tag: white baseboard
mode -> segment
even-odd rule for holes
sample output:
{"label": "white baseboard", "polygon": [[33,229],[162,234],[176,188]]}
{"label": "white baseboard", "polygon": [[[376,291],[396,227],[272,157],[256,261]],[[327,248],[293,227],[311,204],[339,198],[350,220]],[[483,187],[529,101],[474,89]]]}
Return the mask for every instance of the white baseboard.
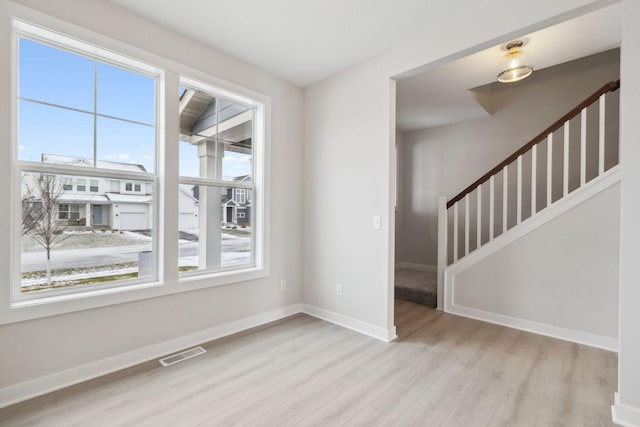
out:
{"label": "white baseboard", "polygon": [[191,347],[281,319],[302,312],[302,304],[295,304],[228,323],[129,352],[28,381],[0,389],[0,408],[4,407],[57,390],[111,373]]}
{"label": "white baseboard", "polygon": [[619,393],[615,393],[614,406],[613,404],[611,408],[612,412],[612,418],[613,422],[619,425],[626,427],[640,427],[640,409],[626,405],[620,403]]}
{"label": "white baseboard", "polygon": [[14,404],[48,393],[159,358],[166,355],[259,326],[299,313],[304,313],[389,343],[397,337],[395,327],[388,330],[336,313],[305,304],[294,304],[242,319],[184,336],[94,362],[0,389],[0,408]]}
{"label": "white baseboard", "polygon": [[525,331],[594,347],[614,352],[618,352],[618,340],[613,338],[597,335],[538,322],[499,314],[457,305],[447,306],[446,312],[470,318],[513,328]]}
{"label": "white baseboard", "polygon": [[338,325],[386,342],[390,342],[397,338],[395,326],[389,329],[381,328],[377,326],[337,313],[306,304],[302,304],[302,312],[309,315]]}
{"label": "white baseboard", "polygon": [[412,263],[406,262],[399,262],[395,264],[395,269],[409,269],[413,270],[430,272],[435,273],[437,272],[437,266],[432,265]]}
{"label": "white baseboard", "polygon": [[445,313],[446,312],[535,333],[603,349],[614,352],[618,352],[618,339],[606,337],[529,320],[504,315],[455,304],[454,298],[455,276],[465,270],[545,224],[577,206],[597,194],[616,184],[620,181],[620,166],[615,166],[583,187],[575,190],[565,197],[539,212],[535,215],[455,262],[447,266],[442,273],[443,288],[442,296]]}

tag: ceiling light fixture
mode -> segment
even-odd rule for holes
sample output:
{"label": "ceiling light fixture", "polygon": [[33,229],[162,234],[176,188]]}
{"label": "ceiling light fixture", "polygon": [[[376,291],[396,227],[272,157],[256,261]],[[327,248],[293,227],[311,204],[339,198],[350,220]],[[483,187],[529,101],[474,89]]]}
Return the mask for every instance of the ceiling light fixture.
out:
{"label": "ceiling light fixture", "polygon": [[500,63],[500,71],[497,77],[498,82],[505,83],[510,83],[522,80],[530,76],[533,72],[533,68],[531,65],[527,65],[527,59],[523,51],[524,42],[520,40],[515,40],[506,44],[503,48],[506,52]]}

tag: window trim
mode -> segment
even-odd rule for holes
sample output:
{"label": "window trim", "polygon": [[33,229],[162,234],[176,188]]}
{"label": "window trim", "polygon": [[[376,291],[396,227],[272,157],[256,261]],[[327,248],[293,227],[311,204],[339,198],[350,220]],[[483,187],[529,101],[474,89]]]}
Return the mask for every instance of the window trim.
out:
{"label": "window trim", "polygon": [[[91,47],[90,42],[84,42],[13,19],[12,45],[13,49],[12,72],[12,113],[11,117],[12,139],[12,177],[17,183],[13,188],[12,200],[19,200],[22,193],[21,177],[23,173],[43,173],[58,174],[68,177],[73,177],[76,192],[86,193],[88,189],[87,182],[100,177],[111,179],[130,180],[138,178],[151,183],[155,190],[153,198],[154,212],[158,212],[158,188],[157,153],[161,144],[158,126],[161,99],[159,90],[163,77],[163,70],[156,68],[154,74],[150,74],[151,67],[136,60],[96,47]],[[101,62],[116,66],[154,79],[155,105],[154,113],[156,170],[154,173],[117,170],[97,167],[97,163],[90,167],[19,160],[17,146],[19,141],[16,129],[18,128],[18,105],[20,100],[18,91],[19,59],[19,44],[21,39],[25,39]],[[84,289],[68,288],[47,290],[42,293],[26,294],[21,291],[22,270],[21,259],[23,255],[20,245],[21,237],[20,228],[14,225],[11,262],[12,270],[10,285],[10,308],[30,306],[32,303],[41,304],[46,301],[54,301],[64,298],[79,298],[93,290],[125,289],[131,285],[159,283],[160,260],[159,253],[159,236],[155,234],[152,242],[152,249],[154,253],[154,271],[151,277],[122,280],[104,284],[98,283]],[[159,219],[155,214],[152,218],[152,228],[158,231]],[[71,219],[71,203],[65,203],[70,206],[67,220]],[[21,213],[14,213],[13,225]]]}
{"label": "window trim", "polygon": [[246,267],[219,267],[215,269],[197,269],[179,274],[178,281],[183,282],[201,278],[212,278],[222,274],[255,270],[268,272],[266,241],[265,213],[268,212],[265,207],[266,199],[263,195],[266,177],[263,171],[267,165],[268,159],[266,155],[267,134],[265,124],[268,111],[266,102],[260,100],[256,100],[231,92],[226,89],[197,80],[184,75],[179,75],[179,87],[200,91],[219,99],[224,99],[234,103],[242,105],[253,111],[252,144],[251,182],[195,177],[180,176],[178,171],[178,185],[183,184],[199,185],[209,187],[232,188],[232,196],[236,195],[233,189],[244,189],[246,198],[246,191],[251,190],[252,194],[257,194],[257,205],[259,209],[255,210],[252,217],[251,240],[251,257],[250,264]]}
{"label": "window trim", "polygon": [[[140,300],[270,277],[270,217],[270,188],[271,98],[247,87],[233,83],[179,62],[103,35],[48,15],[44,15],[23,6],[12,4],[11,59],[11,81],[9,95],[13,101],[17,96],[17,77],[15,72],[17,61],[17,33],[25,26],[40,29],[45,33],[56,32],[90,45],[99,45],[103,52],[117,52],[121,55],[149,65],[150,70],[159,70],[164,80],[157,93],[160,109],[156,123],[159,134],[159,150],[156,157],[158,175],[178,176],[178,165],[166,160],[178,157],[177,147],[163,145],[163,140],[178,140],[178,126],[170,120],[179,107],[166,104],[162,101],[168,93],[172,96],[179,91],[181,75],[184,83],[186,77],[218,89],[218,93],[229,93],[250,102],[259,104],[260,113],[255,117],[254,132],[262,138],[262,144],[256,147],[256,156],[262,156],[262,163],[254,165],[254,179],[261,178],[252,197],[259,197],[258,209],[254,209],[256,227],[261,227],[262,233],[256,233],[255,243],[257,250],[261,250],[261,263],[254,268],[203,275],[178,280],[177,262],[168,262],[166,258],[177,256],[178,244],[177,240],[162,238],[158,242],[164,250],[164,260],[161,256],[158,262],[160,280],[156,282],[106,289],[93,289],[80,294],[34,299],[25,304],[12,302],[11,286],[0,288],[0,324],[5,324]],[[165,237],[176,231],[178,212],[171,212],[170,206],[177,206],[178,182],[167,181],[160,186],[156,183],[153,192],[158,195],[158,206],[165,214],[158,226]],[[9,115],[0,119],[11,142],[6,148],[7,159],[17,158],[15,119],[17,114],[16,104],[12,101]],[[13,200],[21,189],[16,179],[15,164],[7,161],[7,169],[11,171],[8,195]],[[9,283],[15,275],[14,251],[6,251],[11,260],[5,282]],[[13,225],[20,214],[20,209],[18,205],[15,209],[10,209],[9,219]],[[109,178],[99,170],[91,169],[91,176]],[[16,242],[15,233],[9,233],[10,247],[14,249]],[[76,169],[75,175],[87,173],[87,168]],[[131,172],[132,178],[138,172]]]}

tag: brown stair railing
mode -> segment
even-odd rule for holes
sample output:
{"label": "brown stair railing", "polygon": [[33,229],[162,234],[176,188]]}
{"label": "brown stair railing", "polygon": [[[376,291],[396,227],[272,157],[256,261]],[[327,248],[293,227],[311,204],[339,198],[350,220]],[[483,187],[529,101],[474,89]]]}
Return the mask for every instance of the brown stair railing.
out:
{"label": "brown stair railing", "polygon": [[[445,224],[444,228],[439,226],[439,268],[467,255],[495,237],[495,226],[501,222],[503,233],[515,224],[520,224],[523,219],[523,206],[530,211],[529,217],[533,217],[538,211],[538,199],[543,200],[544,193],[538,191],[537,163],[538,155],[538,144],[546,140],[546,207],[569,194],[570,144],[570,121],[580,114],[579,188],[587,183],[587,108],[598,101],[598,138],[591,138],[592,143],[597,143],[597,177],[605,173],[605,116],[606,95],[620,88],[620,79],[604,85],[552,124],[523,146],[451,199],[441,198],[439,210],[439,223]],[[562,174],[554,173],[553,152],[554,132],[564,128],[563,141]],[[501,173],[502,179],[502,218],[495,216],[496,176]],[[516,162],[515,201],[508,202],[514,195],[510,195],[509,168]],[[482,185],[489,180],[488,191],[489,216],[483,217],[483,204]],[[530,152],[530,171],[530,175],[523,176],[523,156]],[[452,208],[452,230],[446,227],[449,208]],[[524,198],[525,182],[530,198]],[[554,193],[558,195],[561,185],[562,195],[554,200]],[[452,254],[445,249],[448,247],[454,249]],[[574,164],[570,171],[577,172]],[[440,247],[442,238],[445,246]],[[475,226],[475,234],[471,231]]]}
{"label": "brown stair railing", "polygon": [[596,101],[603,95],[616,90],[620,87],[620,79],[610,82],[604,85],[567,113],[507,158],[469,186],[449,201],[447,203],[447,208],[451,207],[457,202],[461,200],[468,194],[475,190],[479,186],[504,169],[504,167],[510,164],[520,156],[529,151],[532,147],[545,140],[548,136],[562,127],[567,122],[571,120]]}

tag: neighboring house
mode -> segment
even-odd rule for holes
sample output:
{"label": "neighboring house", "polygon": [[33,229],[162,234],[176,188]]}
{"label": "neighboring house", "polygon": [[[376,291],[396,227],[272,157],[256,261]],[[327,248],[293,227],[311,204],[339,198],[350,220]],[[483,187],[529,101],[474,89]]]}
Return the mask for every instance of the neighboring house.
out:
{"label": "neighboring house", "polygon": [[[221,188],[222,225],[228,227],[241,227],[243,228],[251,226],[251,190],[239,188],[230,188]],[[194,221],[194,227],[198,227],[197,214],[195,219],[188,217],[191,210],[183,211],[183,206],[187,206],[191,202],[195,203],[196,212],[199,201],[199,187],[185,184],[180,184],[180,220],[181,227],[192,227],[187,225],[190,221]],[[251,184],[251,179],[250,175],[245,175],[232,178],[233,181]]]}
{"label": "neighboring house", "polygon": [[[234,226],[247,227],[251,225],[251,190],[247,189],[233,188],[226,188],[222,195],[222,205],[223,209],[222,216],[222,222],[228,226]],[[234,181],[248,184],[252,183],[250,175],[244,175],[233,179]]]}
{"label": "neighboring house", "polygon": [[[83,176],[62,177],[62,192],[58,200],[58,220],[67,222],[71,226],[95,227],[119,230],[143,230],[152,228],[152,214],[153,186],[152,182]],[[181,227],[197,227],[198,202],[181,187],[179,202]],[[92,160],[58,155],[43,154],[41,162],[83,166],[92,166]],[[125,171],[144,172],[145,168],[138,164],[98,160],[98,167]]]}
{"label": "neighboring house", "polygon": [[[151,182],[84,176],[65,176],[61,184],[62,192],[58,199],[58,220],[65,222],[70,226],[94,227],[118,230],[143,230],[152,228],[152,214],[153,186]],[[225,188],[221,192],[222,224],[229,227],[249,227],[251,219],[251,191],[247,189]],[[199,202],[197,186],[181,184],[179,188],[179,229],[195,228],[199,226]],[[42,154],[42,162],[91,167],[93,162],[89,159],[49,154]],[[117,170],[141,172],[145,171],[144,166],[137,164],[98,160],[98,167]],[[248,175],[232,178],[236,182],[250,183],[252,178]]]}

